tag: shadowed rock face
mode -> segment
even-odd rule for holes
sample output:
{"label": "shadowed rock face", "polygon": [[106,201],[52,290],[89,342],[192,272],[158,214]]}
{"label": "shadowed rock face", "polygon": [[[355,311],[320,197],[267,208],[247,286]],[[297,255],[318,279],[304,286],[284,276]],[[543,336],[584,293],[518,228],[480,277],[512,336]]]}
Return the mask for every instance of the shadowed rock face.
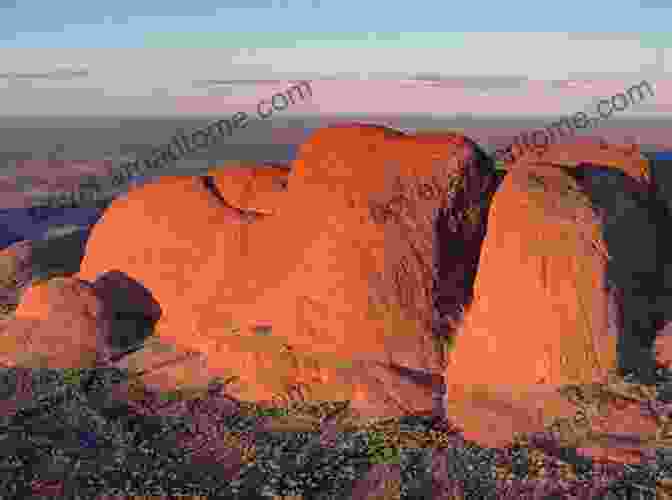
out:
{"label": "shadowed rock face", "polygon": [[[149,291],[123,273],[115,270],[101,275],[93,284],[93,288],[98,297],[105,303],[110,325],[110,337],[106,342],[112,351],[120,354],[137,347],[151,334],[162,313],[160,306],[154,299]],[[117,357],[112,353],[112,359]]]}
{"label": "shadowed rock face", "polygon": [[[302,146],[291,172],[242,170],[213,175],[208,184],[191,178],[164,178],[114,201],[92,232],[79,274],[88,280],[116,268],[143,285],[159,303],[163,313],[155,328],[159,337],[205,353],[213,373],[241,376],[237,395],[254,400],[269,400],[297,384],[309,387],[316,393],[356,400],[367,411],[433,408],[432,391],[427,385],[393,381],[404,377],[384,367],[389,362],[412,370],[437,371],[441,365],[432,336],[442,315],[455,314],[468,298],[483,233],[487,197],[494,189],[495,176],[491,163],[474,143],[456,134],[409,136],[380,127],[354,126],[322,129]],[[384,372],[374,376],[373,362],[379,362]],[[270,334],[260,340],[260,325]],[[437,255],[437,241],[441,241],[441,256]],[[354,366],[337,366],[353,360]]]}
{"label": "shadowed rock face", "polygon": [[660,155],[650,154],[646,156],[650,160],[654,189],[652,205],[653,219],[656,223],[659,234],[657,250],[657,275],[660,280],[658,291],[650,301],[655,307],[655,312],[652,316],[656,331],[661,333],[661,338],[655,340],[662,344],[669,343],[669,333],[672,329],[672,318],[669,317],[672,310],[672,238],[668,238],[668,228],[672,226],[672,161],[668,152]]}
{"label": "shadowed rock face", "polygon": [[573,173],[582,185],[603,222],[603,236],[611,257],[607,266],[606,276],[612,288],[616,302],[615,316],[622,329],[619,336],[619,367],[625,371],[638,371],[643,376],[650,376],[654,371],[648,352],[651,348],[656,332],[671,319],[672,312],[665,291],[665,269],[670,261],[670,244],[665,233],[670,220],[665,208],[655,196],[655,186],[644,192],[635,180],[616,169],[582,162]]}

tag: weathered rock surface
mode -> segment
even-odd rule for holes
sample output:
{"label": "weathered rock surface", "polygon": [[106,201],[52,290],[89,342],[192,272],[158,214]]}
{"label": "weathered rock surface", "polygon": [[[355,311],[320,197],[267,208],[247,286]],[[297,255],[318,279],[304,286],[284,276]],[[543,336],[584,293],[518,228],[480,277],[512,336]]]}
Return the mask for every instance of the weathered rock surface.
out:
{"label": "weathered rock surface", "polygon": [[[162,178],[115,201],[92,232],[79,276],[94,282],[54,280],[31,288],[13,321],[2,322],[3,358],[11,365],[41,356],[70,368],[103,359],[138,373],[143,386],[152,391],[203,390],[216,376],[225,382],[225,392],[236,399],[283,406],[299,401],[350,401],[354,418],[398,417],[409,413],[445,416],[463,430],[464,438],[500,448],[511,443],[514,433],[541,434],[552,419],[574,417],[578,408],[555,390],[563,384],[602,381],[623,357],[623,350],[646,355],[650,333],[668,314],[656,300],[657,228],[647,220],[648,178],[640,168],[588,163],[602,156],[560,157],[555,162],[520,162],[508,173],[493,199],[485,242],[485,216],[496,182],[489,162],[472,142],[456,134],[409,136],[380,127],[346,126],[320,130],[302,147],[292,169],[233,169],[210,172],[212,178]],[[656,422],[636,408],[614,405],[593,429],[606,435],[604,443],[582,445],[579,452],[594,457],[637,463],[647,446],[633,440],[654,430]],[[469,303],[477,264],[476,294],[460,326],[445,377],[449,389],[446,398],[442,362],[431,337]],[[664,335],[655,342],[659,363],[667,358]],[[629,242],[642,242],[635,252]]]}
{"label": "weathered rock surface", "polygon": [[[559,142],[545,147],[528,149],[522,153],[514,147],[513,153],[517,154],[516,161],[505,161],[508,170],[545,165],[568,168],[578,178],[605,220],[604,232],[616,265],[610,264],[609,279],[617,284],[623,309],[625,329],[658,330],[671,321],[672,301],[672,240],[666,237],[666,228],[670,225],[668,166],[665,161],[656,161],[656,155],[642,153],[638,144],[613,144],[602,140],[591,139],[584,141]],[[640,333],[646,347],[652,342],[652,333]],[[628,361],[628,369],[632,369],[638,361]],[[640,241],[639,246],[625,242]],[[638,346],[629,346],[630,350],[639,350]],[[630,259],[631,266],[623,265]]]}
{"label": "weathered rock surface", "polygon": [[19,241],[0,251],[0,313],[10,315],[18,304],[23,290],[32,283],[55,276],[71,275],[77,272],[84,253],[85,244],[88,237],[88,231],[80,229],[45,239]]}
{"label": "weathered rock surface", "polygon": [[223,168],[210,170],[208,174],[212,177],[212,182],[227,204],[237,209],[256,212],[264,214],[269,214],[273,212],[274,207],[278,206],[279,200],[288,187],[288,178],[291,168],[280,166],[255,166],[248,164],[234,165]]}
{"label": "weathered rock surface", "polygon": [[[321,129],[302,147],[289,175],[280,168],[271,173],[225,172],[208,183],[188,178],[167,178],[135,190],[112,203],[100,223],[93,228],[79,276],[92,280],[106,271],[119,270],[146,287],[163,309],[155,331],[160,338],[206,354],[209,368],[218,376],[240,376],[239,395],[242,399],[263,400],[279,397],[306,383],[330,399],[351,396],[367,409],[366,399],[390,399],[390,394],[373,397],[372,386],[393,387],[392,378],[405,379],[404,375],[385,373],[386,384],[339,362],[391,363],[420,372],[436,372],[441,364],[432,335],[438,320],[435,307],[445,315],[456,312],[470,293],[469,275],[474,274],[484,227],[485,197],[492,189],[494,178],[491,163],[475,145],[460,135],[409,136],[380,127],[348,126]],[[399,400],[385,407],[433,409],[431,393],[420,399],[416,388]],[[128,247],[118,245],[120,236],[138,235]],[[246,198],[250,182],[259,194]],[[440,239],[440,260],[435,251]],[[433,279],[440,285],[433,294]]]}
{"label": "weathered rock surface", "polygon": [[[570,418],[573,407],[556,392],[552,397],[553,404],[542,404],[547,419],[534,418],[534,411],[544,399],[533,394],[569,384],[606,383],[617,369],[651,374],[654,366],[651,346],[655,332],[668,313],[656,302],[656,294],[661,292],[659,242],[660,221],[642,180],[634,180],[617,168],[580,162],[567,168],[557,164],[528,162],[513,165],[494,197],[475,285],[475,298],[459,328],[449,364],[445,372],[447,388],[446,414],[464,429],[465,438],[490,446],[503,446],[516,433],[540,433],[550,418]],[[642,434],[654,430],[658,423],[637,406],[624,410],[615,403],[591,431],[602,439],[580,448],[584,455],[624,462],[639,462],[649,450]],[[502,283],[515,283],[514,295]]]}
{"label": "weathered rock surface", "polygon": [[464,439],[476,442],[482,446],[500,448],[511,444],[515,434],[531,434],[544,432],[545,428],[550,425],[555,418],[572,418],[578,409],[565,397],[555,390],[540,385],[531,389],[505,392],[502,388],[484,389],[479,392],[475,391],[458,396],[455,392],[450,393],[451,399],[446,401],[445,411],[448,417],[462,432]]}
{"label": "weathered rock surface", "polygon": [[578,453],[597,461],[608,461],[622,463],[640,463],[651,456],[654,446],[646,441],[655,439],[658,427],[658,423],[655,417],[647,413],[639,404],[628,401],[620,400],[605,406],[603,413],[592,420],[591,431],[595,437],[599,435],[595,442],[577,448]]}
{"label": "weathered rock surface", "polygon": [[205,388],[212,379],[214,375],[208,371],[202,353],[181,349],[173,344],[162,342],[158,339],[152,337],[143,343],[141,348],[122,357],[122,358],[113,365],[122,369],[128,369],[130,373],[136,374],[147,389],[160,392],[171,392],[177,390],[195,390]]}
{"label": "weathered rock surface", "polygon": [[509,170],[532,165],[545,164],[561,165],[570,168],[576,167],[583,163],[595,164],[620,170],[643,187],[649,186],[652,179],[649,162],[643,155],[637,144],[609,144],[604,141],[576,141],[572,142],[560,142],[537,148],[527,148],[521,153],[520,149],[513,148],[514,158],[507,156],[505,160],[505,168]]}
{"label": "weathered rock surface", "polygon": [[[475,297],[456,336],[456,344],[445,373],[449,394],[476,389],[480,386],[502,386],[507,391],[525,390],[539,384],[557,387],[569,383],[587,383],[603,379],[616,364],[617,325],[609,325],[610,303],[606,277],[608,252],[601,233],[600,221],[591,209],[587,195],[574,180],[562,171],[553,167],[526,169],[520,167],[507,175],[494,197],[489,216],[488,227],[475,284]],[[515,294],[509,287],[515,284]]]}
{"label": "weathered rock surface", "polygon": [[98,297],[90,284],[74,278],[56,278],[27,288],[15,313],[14,318],[3,323],[0,339],[2,361],[7,367],[27,363],[31,366],[36,363],[50,368],[67,368],[92,367],[104,353],[105,340],[109,335],[109,322],[102,302]]}

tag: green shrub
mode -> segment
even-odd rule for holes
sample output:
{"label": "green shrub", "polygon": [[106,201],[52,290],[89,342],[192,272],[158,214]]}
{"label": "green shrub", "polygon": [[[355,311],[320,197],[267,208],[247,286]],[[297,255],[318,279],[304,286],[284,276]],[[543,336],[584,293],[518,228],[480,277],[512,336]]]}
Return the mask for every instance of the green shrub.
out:
{"label": "green shrub", "polygon": [[261,416],[276,417],[284,417],[289,416],[289,411],[287,408],[279,407],[274,407],[270,408],[260,408],[259,412]]}
{"label": "green shrub", "polygon": [[76,386],[80,386],[82,378],[82,368],[68,368],[63,370],[63,374],[64,382],[69,385]]}
{"label": "green shrub", "polygon": [[395,446],[390,446],[384,432],[380,431],[368,431],[365,438],[367,445],[367,455],[372,464],[387,463],[399,463],[399,449]]}

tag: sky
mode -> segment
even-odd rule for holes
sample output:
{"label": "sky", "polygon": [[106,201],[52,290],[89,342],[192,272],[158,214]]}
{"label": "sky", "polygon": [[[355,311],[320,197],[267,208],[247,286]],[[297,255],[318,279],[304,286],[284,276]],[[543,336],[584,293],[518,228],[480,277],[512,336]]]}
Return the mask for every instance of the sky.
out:
{"label": "sky", "polygon": [[251,0],[183,2],[145,0],[108,2],[70,1],[0,0],[0,116],[56,114],[61,115],[150,115],[215,114],[253,110],[258,101],[286,89],[294,80],[310,80],[313,91],[311,98],[287,109],[282,113],[430,113],[444,116],[467,113],[478,115],[552,114],[580,110],[646,79],[657,89],[655,97],[630,109],[628,113],[664,115],[672,111],[672,34],[668,29],[672,11],[659,0],[533,2],[455,2],[420,0],[409,2],[300,0]]}

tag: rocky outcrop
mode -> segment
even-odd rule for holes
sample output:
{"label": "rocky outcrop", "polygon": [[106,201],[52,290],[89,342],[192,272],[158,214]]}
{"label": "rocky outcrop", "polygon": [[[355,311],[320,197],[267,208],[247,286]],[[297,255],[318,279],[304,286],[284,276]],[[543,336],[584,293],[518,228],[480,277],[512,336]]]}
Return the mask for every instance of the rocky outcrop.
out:
{"label": "rocky outcrop", "polygon": [[[107,271],[118,269],[146,287],[163,309],[155,331],[160,338],[205,354],[211,371],[226,378],[240,376],[238,396],[260,401],[281,396],[299,386],[314,386],[313,392],[354,398],[368,411],[367,398],[386,402],[385,408],[433,409],[431,389],[409,389],[402,400],[394,401],[394,380],[405,378],[388,370],[384,376],[390,383],[383,384],[372,375],[374,366],[397,366],[421,373],[436,373],[441,364],[432,338],[442,316],[456,312],[467,298],[484,229],[485,202],[495,183],[492,165],[476,145],[458,134],[408,136],[382,127],[348,126],[319,130],[302,147],[289,175],[284,170],[228,171],[205,181],[192,178],[167,178],[135,190],[112,203],[101,222],[93,228],[79,276],[90,280]],[[129,247],[117,245],[121,234],[138,234]],[[441,242],[440,259],[435,249]],[[382,392],[372,389],[387,386]]]}
{"label": "rocky outcrop", "polygon": [[3,313],[8,314],[12,312],[18,304],[22,291],[30,284],[57,276],[68,276],[77,272],[84,253],[85,245],[89,235],[87,229],[76,229],[45,239],[19,241],[0,251],[0,265],[2,269],[0,279],[0,307]]}
{"label": "rocky outcrop", "polygon": [[[601,230],[600,220],[593,212],[586,194],[568,174],[554,167],[527,169],[520,167],[507,175],[494,197],[490,211],[488,227],[475,284],[475,298],[456,337],[456,343],[445,375],[449,388],[447,397],[484,386],[501,386],[511,390],[521,390],[541,384],[557,387],[569,383],[587,383],[605,378],[608,371],[616,366],[617,324],[609,324],[612,298],[607,289],[607,263],[609,255]],[[515,285],[516,293],[511,293],[509,286]]]}
{"label": "rocky outcrop", "polygon": [[[655,351],[660,364],[669,360],[666,336],[651,341],[669,311],[658,299],[662,286],[657,272],[661,259],[658,219],[649,195],[655,187],[645,166],[594,146],[517,161],[499,185],[490,161],[472,141],[458,134],[408,135],[382,127],[351,125],[319,129],[301,148],[292,169],[260,167],[213,170],[208,178],[164,177],[114,201],[90,235],[79,278],[53,281],[30,288],[14,320],[2,323],[2,353],[9,364],[26,364],[19,352],[67,367],[102,361],[133,371],[142,397],[151,398],[153,392],[204,391],[217,376],[229,398],[277,406],[316,401],[349,401],[353,419],[393,418],[409,414],[430,414],[448,419],[460,428],[464,437],[485,446],[506,447],[516,434],[543,435],[555,420],[576,418],[577,407],[560,388],[606,381],[613,369],[638,366]],[[592,424],[603,441],[576,441],[579,453],[599,459],[636,463],[647,450],[646,438],[658,425],[638,404],[611,401]],[[362,485],[364,495],[374,494],[380,479],[395,474],[381,466]],[[449,336],[456,341],[447,361],[437,351],[436,336]],[[233,471],[240,466],[237,453],[230,456]],[[446,493],[449,483],[434,485]]]}
{"label": "rocky outcrop", "polygon": [[12,320],[3,323],[0,335],[0,353],[4,366],[27,365],[32,367],[41,366],[52,368],[84,368],[94,366],[104,354],[105,341],[109,336],[109,322],[102,302],[98,297],[90,284],[74,278],[57,278],[29,287],[25,292]]}
{"label": "rocky outcrop", "polygon": [[[659,300],[664,285],[660,270],[665,258],[661,253],[661,234],[666,222],[652,194],[656,190],[646,166],[638,160],[625,160],[612,150],[583,145],[581,152],[568,146],[564,155],[556,146],[539,159],[528,157],[509,166],[508,172],[493,199],[475,285],[475,298],[459,327],[446,375],[446,410],[472,439],[495,447],[512,440],[514,432],[538,433],[544,426],[541,419],[534,421],[532,393],[573,384],[607,383],[611,374],[633,371],[643,376],[652,375],[655,366],[651,351],[654,335],[670,314]],[[602,443],[581,447],[581,453],[594,457],[636,463],[647,450],[644,438],[638,445],[632,437],[655,428],[656,422],[638,408],[631,407],[627,417],[614,406],[601,427],[596,423],[592,431],[604,433]],[[555,393],[556,408],[548,413],[549,418],[569,418],[573,409]],[[663,341],[659,341],[659,362],[664,356]],[[630,422],[618,432],[604,430],[618,428],[620,422]],[[507,285],[515,286],[512,294]]]}

